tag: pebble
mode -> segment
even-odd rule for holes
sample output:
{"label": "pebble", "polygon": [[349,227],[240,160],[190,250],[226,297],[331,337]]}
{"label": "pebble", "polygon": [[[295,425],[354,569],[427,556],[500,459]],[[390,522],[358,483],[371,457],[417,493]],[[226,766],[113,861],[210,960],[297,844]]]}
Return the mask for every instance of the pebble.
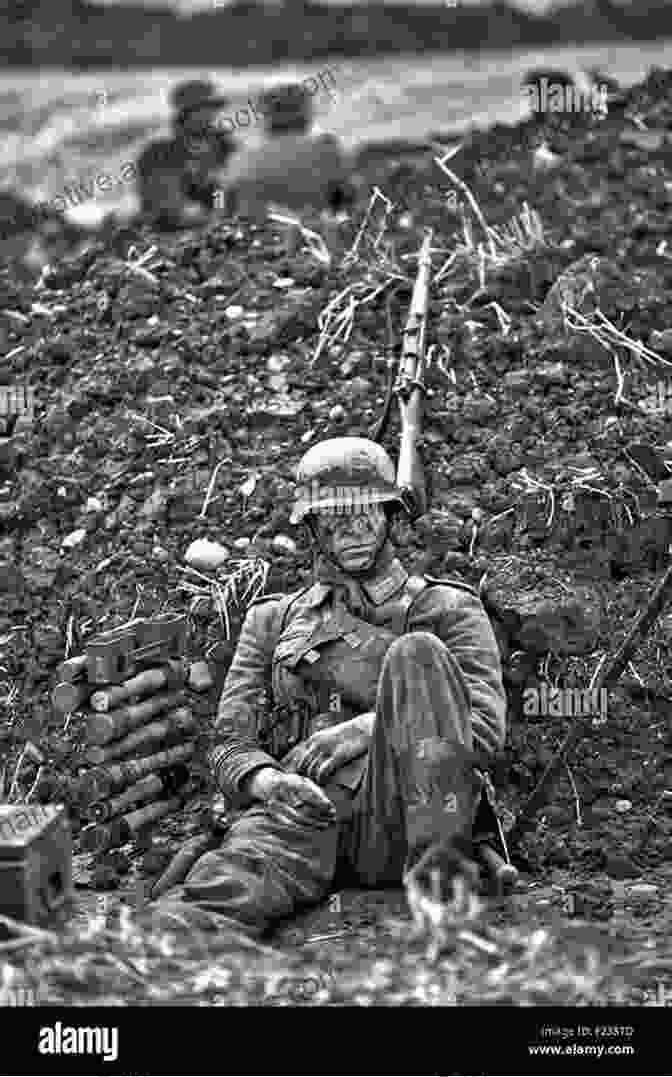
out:
{"label": "pebble", "polygon": [[214,681],[207,661],[203,660],[194,663],[190,666],[189,673],[189,687],[198,692],[204,692],[210,689],[213,685]]}
{"label": "pebble", "polygon": [[229,551],[219,543],[204,539],[199,539],[191,543],[185,554],[185,560],[187,564],[201,570],[214,570],[221,566],[229,558]]}
{"label": "pebble", "polygon": [[548,170],[553,168],[562,162],[562,157],[552,152],[544,142],[533,152],[533,165],[536,170]]}
{"label": "pebble", "polygon": [[237,305],[232,305],[227,307],[225,311],[226,317],[232,320],[241,317],[244,313],[244,307]]}
{"label": "pebble", "polygon": [[640,874],[640,870],[628,857],[617,855],[607,857],[605,864],[606,873],[614,880],[621,880],[636,877]]}
{"label": "pebble", "polygon": [[270,374],[275,374],[283,373],[291,362],[291,358],[289,356],[282,354],[270,356],[267,362],[267,368]]}
{"label": "pebble", "polygon": [[329,418],[331,422],[342,424],[346,418],[346,413],[345,409],[342,405],[338,404],[332,407],[329,412]]}
{"label": "pebble", "polygon": [[615,802],[614,808],[616,812],[620,814],[624,814],[628,812],[632,809],[632,802],[627,799],[620,799]]}
{"label": "pebble", "polygon": [[94,513],[103,511],[104,506],[100,499],[93,497],[89,497],[86,502],[84,511],[88,513]]}
{"label": "pebble", "polygon": [[528,390],[530,382],[530,374],[527,369],[520,369],[507,372],[504,377],[504,384],[509,388],[518,391]]}
{"label": "pebble", "polygon": [[672,329],[666,329],[662,331],[654,330],[651,334],[649,344],[652,349],[661,352],[666,355],[672,355]]}
{"label": "pebble", "polygon": [[170,560],[170,554],[165,548],[160,546],[155,546],[152,552],[154,559],[160,563],[165,563]]}
{"label": "pebble", "polygon": [[629,895],[632,899],[639,900],[645,900],[650,899],[656,896],[658,892],[658,886],[653,884],[640,883],[632,885],[629,889]]}
{"label": "pebble", "polygon": [[79,528],[71,533],[62,540],[61,547],[67,549],[74,549],[84,541],[87,533],[85,529]]}
{"label": "pebble", "polygon": [[240,537],[233,542],[233,547],[238,550],[242,551],[247,549],[251,544],[251,539],[248,537]]}
{"label": "pebble", "polygon": [[297,549],[297,543],[290,537],[282,534],[278,534],[273,538],[272,547],[275,552],[291,554],[292,555],[296,553]]}

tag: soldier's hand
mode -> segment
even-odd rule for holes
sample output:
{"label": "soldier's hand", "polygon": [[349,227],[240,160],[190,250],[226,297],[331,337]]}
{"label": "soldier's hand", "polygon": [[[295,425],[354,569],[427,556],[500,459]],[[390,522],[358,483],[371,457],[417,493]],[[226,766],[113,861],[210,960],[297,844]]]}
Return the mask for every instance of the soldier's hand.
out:
{"label": "soldier's hand", "polygon": [[365,746],[355,743],[354,731],[346,730],[346,723],[316,732],[289,752],[283,759],[283,766],[318,783],[322,783],[339,768],[349,762],[364,750]]}
{"label": "soldier's hand", "polygon": [[273,801],[297,808],[308,805],[320,814],[335,819],[335,808],[332,802],[313,781],[294,773],[275,771],[267,802]]}

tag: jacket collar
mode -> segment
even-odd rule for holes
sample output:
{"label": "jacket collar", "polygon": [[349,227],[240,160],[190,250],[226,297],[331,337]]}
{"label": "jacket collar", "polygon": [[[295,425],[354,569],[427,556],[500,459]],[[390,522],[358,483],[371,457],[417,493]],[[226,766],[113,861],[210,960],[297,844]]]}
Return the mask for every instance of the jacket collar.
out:
{"label": "jacket collar", "polygon": [[315,581],[306,594],[304,600],[310,608],[315,608],[322,604],[332,592],[335,585],[345,586],[348,591],[355,585],[360,587],[367,599],[375,606],[381,605],[399,592],[408,581],[408,573],[396,556],[392,545],[388,542],[382,550],[372,574],[364,579],[356,579],[345,574],[323,556],[317,556],[315,567]]}

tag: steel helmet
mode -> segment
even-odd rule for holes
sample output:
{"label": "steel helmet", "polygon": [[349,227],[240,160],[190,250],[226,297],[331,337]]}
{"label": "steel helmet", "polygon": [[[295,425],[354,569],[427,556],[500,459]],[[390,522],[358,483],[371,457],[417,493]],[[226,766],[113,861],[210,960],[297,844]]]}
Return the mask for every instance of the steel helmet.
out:
{"label": "steel helmet", "polygon": [[385,448],[368,439],[357,437],[340,437],[321,442],[310,448],[300,460],[296,475],[296,491],[291,523],[297,524],[313,511],[331,509],[337,513],[351,511],[375,504],[396,503],[403,508],[404,502],[396,483],[395,467]]}

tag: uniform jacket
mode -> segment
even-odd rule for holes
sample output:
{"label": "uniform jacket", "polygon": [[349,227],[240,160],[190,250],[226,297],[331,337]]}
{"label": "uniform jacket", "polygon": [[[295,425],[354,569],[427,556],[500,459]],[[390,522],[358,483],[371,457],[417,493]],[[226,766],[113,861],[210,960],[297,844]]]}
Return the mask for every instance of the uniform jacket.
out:
{"label": "uniform jacket", "polygon": [[306,209],[340,208],[338,203],[347,201],[349,186],[347,163],[336,139],[330,135],[319,135],[286,133],[270,136],[261,146],[245,148],[233,157],[227,170],[224,184],[227,210],[252,219],[264,218],[269,202],[299,212]]}
{"label": "uniform jacket", "polygon": [[[209,757],[221,790],[235,802],[245,801],[240,785],[260,766],[282,767],[279,761],[285,753],[315,730],[314,718],[332,711],[336,722],[375,710],[377,681],[387,647],[405,631],[429,631],[443,641],[459,663],[470,691],[473,746],[488,755],[502,748],[505,737],[506,702],[498,647],[489,619],[476,592],[466,585],[409,576],[388,545],[377,574],[360,584],[321,565],[315,584],[288,596],[269,596],[250,605],[222,691],[216,725],[216,745]],[[366,754],[340,770],[334,779],[353,789],[359,783],[366,764]]]}
{"label": "uniform jacket", "polygon": [[179,134],[172,138],[158,139],[145,146],[138,159],[138,191],[143,212],[180,214],[188,200],[201,202],[208,208],[213,208],[213,199],[220,172],[226,166],[234,150],[234,143],[224,132],[214,131],[209,137],[200,139]]}

